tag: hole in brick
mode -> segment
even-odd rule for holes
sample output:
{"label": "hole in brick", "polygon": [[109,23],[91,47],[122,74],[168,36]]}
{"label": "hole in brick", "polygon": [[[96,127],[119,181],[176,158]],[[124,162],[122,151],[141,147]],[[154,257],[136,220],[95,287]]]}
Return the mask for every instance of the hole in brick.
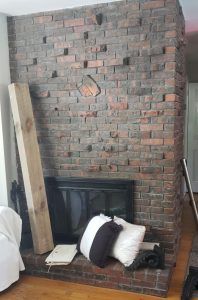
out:
{"label": "hole in brick", "polygon": [[47,37],[45,37],[47,36],[43,37],[43,43],[46,44],[47,42]]}
{"label": "hole in brick", "polygon": [[84,39],[87,40],[88,38],[88,32],[84,32]]}
{"label": "hole in brick", "polygon": [[102,52],[106,52],[107,50],[107,46],[108,45],[104,44],[100,46],[100,51]]}
{"label": "hole in brick", "polygon": [[33,58],[33,65],[37,65],[37,58]]}
{"label": "hole in brick", "polygon": [[88,145],[87,148],[87,149],[90,153],[92,150],[92,145]]}
{"label": "hole in brick", "polygon": [[163,54],[166,54],[166,47],[164,47],[162,48]]}
{"label": "hole in brick", "polygon": [[103,15],[101,14],[97,14],[96,17],[96,21],[98,25],[101,25],[102,23]]}
{"label": "hole in brick", "polygon": [[69,52],[67,47],[66,49],[65,47],[64,51],[64,55],[68,55]]}
{"label": "hole in brick", "polygon": [[129,57],[125,57],[123,60],[123,65],[129,65],[130,63],[130,58]]}
{"label": "hole in brick", "polygon": [[56,107],[53,109],[56,111],[58,111],[58,108]]}
{"label": "hole in brick", "polygon": [[167,100],[166,99],[166,95],[164,93],[163,97],[163,101]]}
{"label": "hole in brick", "polygon": [[54,78],[58,76],[57,73],[57,71],[53,71],[52,74],[52,78]]}
{"label": "hole in brick", "polygon": [[84,63],[84,68],[87,68],[88,66],[88,61],[85,60]]}

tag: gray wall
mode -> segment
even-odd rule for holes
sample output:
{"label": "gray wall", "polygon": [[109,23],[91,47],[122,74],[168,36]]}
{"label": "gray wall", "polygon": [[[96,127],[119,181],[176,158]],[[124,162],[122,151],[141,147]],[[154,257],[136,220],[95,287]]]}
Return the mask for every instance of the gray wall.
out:
{"label": "gray wall", "polygon": [[7,30],[7,16],[1,13],[0,14],[0,55],[1,59],[0,80],[0,182],[1,192],[0,201],[0,205],[9,205],[9,197],[11,185],[12,180],[17,178],[15,153],[14,140],[13,127],[11,121],[10,107],[9,103],[8,86],[10,82],[9,59],[8,41]]}

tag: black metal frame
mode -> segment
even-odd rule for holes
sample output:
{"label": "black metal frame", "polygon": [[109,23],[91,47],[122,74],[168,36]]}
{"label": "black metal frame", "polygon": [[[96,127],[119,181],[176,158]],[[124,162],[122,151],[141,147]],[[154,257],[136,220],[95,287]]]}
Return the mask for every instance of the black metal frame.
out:
{"label": "black metal frame", "polygon": [[198,289],[198,267],[189,266],[189,273],[184,284],[182,293],[181,300],[190,300],[192,298],[193,292],[194,291]]}
{"label": "black metal frame", "polygon": [[[126,201],[125,205],[126,209],[126,221],[133,223],[133,198],[134,182],[131,180],[125,180],[119,179],[111,180],[113,179],[79,178],[57,177],[45,177],[45,182],[49,208],[50,214],[53,214],[53,209],[50,208],[50,199],[55,191],[59,191],[68,193],[66,198],[69,198],[70,191],[81,191],[85,192],[87,204],[89,200],[89,192],[94,191],[104,193],[106,192],[105,197],[106,198],[105,203],[105,214],[111,216],[109,213],[108,200],[107,198],[108,192],[114,192],[118,191],[118,192],[122,191],[126,193]],[[89,210],[89,205],[87,205],[87,214],[88,218],[91,217]],[[70,216],[68,213],[67,217],[68,225],[69,225]],[[53,230],[53,223],[52,225],[52,232]]]}
{"label": "black metal frame", "polygon": [[10,193],[10,197],[14,205],[14,208],[17,213],[19,213],[18,206],[19,208],[19,200],[21,189],[19,185],[17,183],[15,179],[12,183],[12,185]]}
{"label": "black metal frame", "polygon": [[12,183],[12,185],[10,193],[10,197],[14,205],[14,207],[15,211],[19,214],[22,220],[22,234],[21,245],[20,247],[21,249],[32,248],[33,243],[32,242],[31,230],[30,225],[29,219],[28,210],[24,188],[14,180]]}

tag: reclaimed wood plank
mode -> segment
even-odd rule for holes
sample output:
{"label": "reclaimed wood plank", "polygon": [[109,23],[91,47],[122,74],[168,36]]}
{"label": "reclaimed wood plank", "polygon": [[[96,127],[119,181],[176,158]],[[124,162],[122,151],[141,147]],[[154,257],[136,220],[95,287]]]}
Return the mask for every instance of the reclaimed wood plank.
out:
{"label": "reclaimed wood plank", "polygon": [[36,131],[29,89],[28,84],[14,83],[9,85],[9,89],[10,99],[18,147],[22,171],[27,202],[33,241],[34,252],[38,254],[42,254],[51,250],[54,248],[50,221],[45,187],[41,162],[39,147],[37,139]]}

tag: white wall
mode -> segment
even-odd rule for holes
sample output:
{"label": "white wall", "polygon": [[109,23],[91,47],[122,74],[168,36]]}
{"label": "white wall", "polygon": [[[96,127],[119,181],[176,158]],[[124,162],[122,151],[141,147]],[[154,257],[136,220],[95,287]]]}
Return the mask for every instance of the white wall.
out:
{"label": "white wall", "polygon": [[14,142],[14,137],[12,121],[11,122],[10,104],[8,90],[8,85],[10,82],[9,59],[8,41],[7,30],[7,18],[5,14],[0,13],[0,205],[10,205],[10,196],[11,182],[15,179],[17,179],[16,164],[16,160]]}

